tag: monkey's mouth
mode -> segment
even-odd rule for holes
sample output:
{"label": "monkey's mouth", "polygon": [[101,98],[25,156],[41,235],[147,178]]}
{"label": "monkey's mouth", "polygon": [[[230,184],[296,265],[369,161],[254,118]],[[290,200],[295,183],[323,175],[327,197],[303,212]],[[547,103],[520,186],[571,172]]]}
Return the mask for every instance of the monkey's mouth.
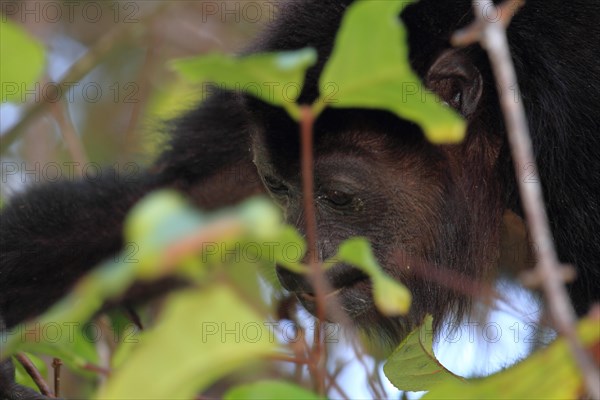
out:
{"label": "monkey's mouth", "polygon": [[[358,274],[353,272],[348,276],[344,276],[342,280],[337,282],[339,285],[333,286],[332,290],[324,295],[323,299],[325,311],[325,318],[331,322],[343,322],[349,318],[353,320],[357,319],[363,314],[371,311],[374,305],[371,294],[371,283],[369,278],[362,273]],[[293,291],[300,302],[307,311],[316,316],[318,300],[316,294],[312,291]]]}
{"label": "monkey's mouth", "polygon": [[[299,292],[301,293],[297,293],[297,297],[301,297],[307,301],[317,302],[317,296],[313,293]],[[337,289],[325,294],[324,298],[327,299],[337,295],[341,292],[343,288],[339,288]]]}

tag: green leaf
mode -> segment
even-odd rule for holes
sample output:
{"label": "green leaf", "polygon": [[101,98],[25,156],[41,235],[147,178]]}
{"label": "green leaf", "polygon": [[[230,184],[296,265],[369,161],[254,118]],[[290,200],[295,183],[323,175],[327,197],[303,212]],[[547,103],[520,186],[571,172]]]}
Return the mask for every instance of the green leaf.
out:
{"label": "green leaf", "polygon": [[464,378],[456,375],[445,368],[435,357],[433,353],[433,340],[432,317],[427,315],[423,325],[410,333],[402,342],[392,354],[384,365],[383,370],[386,376],[394,386],[401,390],[408,391],[418,391],[429,390],[437,384],[448,381],[453,382],[462,382]]}
{"label": "green leaf", "polygon": [[[191,206],[179,193],[169,190],[161,190],[148,195],[137,203],[129,213],[125,221],[124,232],[125,243],[132,244],[136,251],[135,255],[137,274],[141,277],[147,279],[154,278],[168,271],[160,270],[164,260],[162,256],[167,246],[176,243],[180,240],[204,228],[206,224],[206,218],[196,209]],[[198,250],[193,248],[189,251]]]}
{"label": "green leaf", "polygon": [[18,351],[29,351],[53,356],[61,359],[71,367],[79,368],[88,364],[97,364],[98,360],[95,345],[96,340],[85,331],[86,323],[101,307],[105,300],[120,294],[134,282],[136,270],[134,264],[119,262],[109,262],[104,265],[95,269],[80,280],[69,294],[51,307],[47,312],[37,319],[21,324],[0,336],[0,351],[4,354],[13,354]]}
{"label": "green leaf", "polygon": [[399,17],[401,11],[411,1],[401,0],[373,1],[362,0],[353,4],[346,12],[330,59],[326,65],[319,81],[320,89],[335,83],[338,89],[335,99],[328,100],[323,93],[314,106],[314,113],[319,114],[324,107],[349,108],[355,107],[364,108],[384,109],[420,125],[428,139],[434,143],[456,142],[463,139],[466,127],[464,120],[450,108],[442,105],[438,97],[423,87],[419,78],[412,70],[408,60],[407,33]]}
{"label": "green leaf", "polygon": [[193,398],[194,394],[204,389],[221,377],[243,365],[267,355],[274,351],[275,343],[260,317],[241,299],[230,288],[223,286],[214,286],[202,291],[188,290],[173,294],[168,301],[155,329],[144,333],[140,337],[141,342],[130,351],[128,362],[119,370],[114,372],[97,398],[108,399],[141,398],[150,399]]}
{"label": "green leaf", "polygon": [[298,399],[307,400],[317,400],[321,398],[315,394],[294,384],[281,381],[269,380],[265,380],[259,382],[238,386],[228,391],[224,396],[224,400],[234,400],[238,399],[251,400],[294,400]]}
{"label": "green leaf", "polygon": [[84,332],[86,325],[78,322],[56,321],[50,321],[46,319],[38,322],[26,323],[13,328],[7,336],[0,338],[5,344],[0,350],[3,355],[9,355],[21,351],[47,355],[58,358],[71,368],[87,375],[92,374],[84,372],[80,369],[89,364],[97,365],[98,359],[95,344],[96,337]]}
{"label": "green leaf", "polygon": [[139,335],[122,342],[118,345],[115,351],[112,356],[111,361],[111,368],[117,369],[128,362],[130,355],[136,347],[140,342]]}
{"label": "green leaf", "polygon": [[366,238],[356,237],[344,241],[339,247],[338,252],[336,257],[334,257],[335,262],[344,262],[349,263],[357,267],[372,278],[379,276],[383,273],[377,261],[372,252],[370,244]]}
{"label": "green leaf", "polygon": [[[538,351],[522,362],[510,368],[485,378],[469,380],[465,383],[454,381],[447,381],[435,386],[423,399],[452,399],[456,398],[477,400],[482,399],[513,399],[520,398],[553,399],[581,398],[583,383],[580,371],[575,362],[565,339],[559,338],[548,347]],[[579,336],[585,346],[600,342],[600,325],[597,319],[588,318],[581,321],[578,328]]]}
{"label": "green leaf", "polygon": [[[125,222],[125,239],[127,243],[135,243],[138,249],[136,256],[139,261],[139,274],[145,278],[152,278],[165,273],[173,272],[168,265],[164,265],[165,251],[170,252],[169,263],[177,263],[182,266],[178,270],[192,273],[188,277],[198,277],[202,265],[211,265],[235,262],[240,257],[249,257],[256,262],[273,262],[273,252],[263,248],[265,244],[278,241],[275,251],[281,250],[282,244],[279,238],[282,227],[280,211],[268,200],[263,197],[252,198],[233,208],[225,209],[210,215],[205,215],[190,206],[179,194],[169,191],[160,191],[149,195],[138,203],[130,213]],[[237,254],[233,260],[225,254],[236,254],[239,248],[244,254]]]}
{"label": "green leaf", "polygon": [[307,69],[315,64],[317,56],[316,51],[310,47],[300,50],[276,53],[255,54],[240,58],[235,58],[219,54],[176,60],[172,64],[181,74],[192,82],[214,82],[218,87],[230,90],[241,90],[273,105],[283,107],[296,121],[301,116],[296,102],[304,85],[304,76]]}
{"label": "green leaf", "polygon": [[410,292],[406,287],[387,275],[382,275],[373,279],[373,294],[376,307],[383,314],[389,316],[395,316],[407,314],[410,308],[412,297]]}
{"label": "green leaf", "polygon": [[291,271],[302,274],[309,271],[308,267],[302,264],[306,251],[306,243],[303,238],[294,227],[287,225],[282,227],[276,241],[272,243],[274,259],[275,263],[286,268]]}
{"label": "green leaf", "polygon": [[[132,241],[136,242],[145,240],[155,233],[163,231],[163,223],[167,220],[172,220],[175,215],[182,214],[182,223],[191,229],[196,228],[202,220],[197,212],[193,217],[184,212],[192,209],[180,193],[169,190],[161,190],[150,194],[145,197],[135,205],[128,215],[125,224],[124,233],[126,241]],[[166,238],[172,239],[171,232],[165,232]]]}
{"label": "green leaf", "polygon": [[402,284],[384,273],[372,252],[369,242],[364,238],[356,237],[344,241],[339,247],[337,255],[324,263],[328,266],[331,266],[338,262],[344,262],[352,265],[358,268],[371,277],[374,301],[379,311],[388,316],[404,315],[408,312],[412,299],[410,291]]}
{"label": "green leaf", "polygon": [[242,221],[249,228],[249,233],[255,239],[269,239],[274,237],[274,235],[280,231],[282,223],[281,213],[273,204],[273,202],[268,200],[263,197],[256,197],[248,200],[241,204],[237,212]]}
{"label": "green leaf", "polygon": [[12,101],[18,103],[24,102],[22,94],[23,89],[31,89],[32,85],[42,72],[44,67],[44,60],[45,56],[44,47],[36,40],[30,36],[18,25],[12,22],[3,16],[0,21],[0,102]]}
{"label": "green leaf", "polygon": [[[207,272],[204,266],[214,260],[220,265],[227,261],[231,270],[235,264],[241,264],[239,268],[248,270],[246,280],[248,289],[256,288],[256,269],[248,269],[248,263],[240,263],[240,258],[228,259],[224,256],[237,246],[246,249],[259,248],[250,241],[274,241],[280,231],[279,217],[274,214],[276,208],[265,200],[252,199],[236,207],[216,214],[210,219],[189,206],[178,194],[168,191],[161,191],[149,195],[134,207],[127,219],[125,226],[125,242],[137,245],[135,254],[117,255],[111,260],[96,268],[80,280],[69,294],[54,305],[42,317],[2,334],[0,340],[2,354],[8,355],[24,350],[48,354],[61,358],[71,365],[83,365],[96,362],[97,356],[93,342],[86,340],[81,328],[102,306],[107,300],[120,295],[138,279],[149,280],[166,275],[179,274],[200,282]],[[266,251],[257,255],[241,254],[255,259],[256,264],[271,262]],[[165,265],[165,253],[170,251],[170,265]],[[20,335],[21,331],[32,334]],[[211,249],[206,244],[215,245]]]}
{"label": "green leaf", "polygon": [[[197,213],[190,216],[189,207],[179,196],[169,192],[160,192],[151,195],[145,203],[133,210],[127,230],[126,237],[134,239],[130,243],[139,244],[139,252],[130,257],[123,257],[119,255],[93,270],[81,279],[70,293],[54,305],[38,319],[18,326],[0,337],[3,353],[13,354],[17,351],[30,351],[54,356],[60,358],[71,367],[81,367],[89,363],[96,364],[98,359],[94,341],[84,330],[86,322],[100,309],[107,299],[113,298],[123,293],[139,277],[146,278],[154,275],[160,261],[159,254],[169,242],[169,234],[181,238],[181,231],[188,232],[199,223]],[[150,265],[153,269],[144,269],[143,254],[157,254]]]}

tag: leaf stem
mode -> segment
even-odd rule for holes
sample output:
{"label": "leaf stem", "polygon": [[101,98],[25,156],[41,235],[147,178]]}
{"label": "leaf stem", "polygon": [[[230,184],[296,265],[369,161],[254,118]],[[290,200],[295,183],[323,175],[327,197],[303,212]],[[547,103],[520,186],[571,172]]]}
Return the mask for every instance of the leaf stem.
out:
{"label": "leaf stem", "polygon": [[313,351],[311,355],[316,366],[315,390],[319,395],[324,395],[325,389],[325,379],[326,375],[323,344],[324,340],[321,323],[325,318],[325,307],[326,281],[318,258],[317,241],[317,231],[316,212],[314,200],[314,150],[313,146],[314,134],[313,129],[315,119],[310,106],[301,106],[301,118],[300,122],[301,132],[301,169],[303,192],[303,202],[308,250],[307,254],[311,271],[309,277],[315,292],[317,322],[315,326]]}

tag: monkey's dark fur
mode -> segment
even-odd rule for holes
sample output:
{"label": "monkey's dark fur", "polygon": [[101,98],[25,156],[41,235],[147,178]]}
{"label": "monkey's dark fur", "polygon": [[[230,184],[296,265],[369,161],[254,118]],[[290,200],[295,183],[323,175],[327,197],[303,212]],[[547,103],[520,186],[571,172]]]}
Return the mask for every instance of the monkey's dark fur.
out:
{"label": "monkey's dark fur", "polygon": [[[428,311],[439,319],[452,311],[460,316],[470,308],[469,287],[475,281],[490,279],[497,268],[502,213],[508,208],[522,215],[506,137],[488,60],[477,44],[463,50],[452,50],[448,40],[452,32],[473,20],[470,1],[423,0],[407,8],[402,17],[409,30],[411,63],[426,84],[469,121],[468,137],[459,145],[434,146],[426,141],[417,126],[380,111],[350,110],[326,110],[316,123],[316,155],[315,176],[320,257],[331,256],[342,239],[358,235],[369,237],[386,271],[408,285],[415,300],[408,318],[386,319],[375,311],[369,296],[369,281],[346,265],[338,265],[326,273],[334,288],[345,287],[339,299],[350,316],[362,327],[396,342]],[[92,182],[68,182],[37,187],[11,199],[1,215],[0,313],[9,327],[41,312],[62,296],[81,275],[122,247],[122,221],[129,208],[150,189],[172,186],[188,194],[199,207],[210,209],[235,203],[266,189],[284,209],[287,221],[303,226],[300,186],[298,128],[283,112],[256,100],[220,92],[176,123],[169,146],[153,167],[137,182],[122,182],[113,178]],[[538,161],[548,212],[560,259],[576,266],[578,277],[568,288],[579,315],[600,295],[600,32],[600,4],[595,0],[530,0],[509,26],[509,38]],[[272,51],[316,47],[320,63],[310,70],[300,102],[311,103],[317,96],[316,80],[329,53],[342,16],[350,0],[300,0],[289,2],[252,51]],[[284,286],[296,292],[310,310],[310,287],[306,281],[288,272],[279,271]],[[465,277],[452,289],[426,278],[441,270]]]}

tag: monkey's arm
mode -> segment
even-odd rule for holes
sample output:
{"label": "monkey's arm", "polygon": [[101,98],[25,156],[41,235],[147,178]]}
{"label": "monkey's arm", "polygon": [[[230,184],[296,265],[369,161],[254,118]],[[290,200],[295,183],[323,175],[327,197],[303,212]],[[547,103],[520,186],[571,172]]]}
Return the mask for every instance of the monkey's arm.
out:
{"label": "monkey's arm", "polygon": [[[241,103],[232,95],[221,93],[208,100],[199,108],[177,122],[168,148],[153,167],[136,178],[123,179],[110,170],[103,170],[102,177],[94,180],[67,181],[38,186],[12,198],[0,214],[0,315],[8,328],[41,313],[63,296],[77,280],[96,265],[119,251],[123,246],[122,228],[126,214],[138,200],[153,189],[171,187],[188,194],[198,206],[209,209],[230,205],[263,191],[250,155],[248,125]],[[0,379],[0,399],[15,399],[16,387],[5,372]],[[135,287],[135,300],[143,299],[146,292],[149,297],[161,291],[161,283],[156,283],[145,291]],[[9,364],[2,364],[3,370],[10,369]]]}
{"label": "monkey's arm", "polygon": [[124,219],[131,207],[149,191],[163,187],[171,187],[188,194],[198,206],[209,209],[230,205],[261,191],[261,185],[253,166],[249,149],[248,123],[241,103],[234,94],[218,93],[210,98],[199,108],[175,122],[171,142],[154,167],[136,177],[121,177],[113,170],[103,170],[100,178],[75,181],[66,181],[38,186],[12,198],[0,214],[0,314],[9,328],[21,321],[40,313],[65,294],[75,281],[96,265],[121,249],[123,245],[122,229]]}
{"label": "monkey's arm", "polygon": [[126,183],[119,181],[112,170],[103,170],[103,178],[87,181],[63,182],[35,187],[11,199],[9,204],[0,215],[0,313],[5,320],[7,326],[11,327],[25,319],[39,314],[64,295],[77,279],[106,258],[120,249],[122,245],[121,231],[124,218],[128,210],[149,188],[142,177]]}

